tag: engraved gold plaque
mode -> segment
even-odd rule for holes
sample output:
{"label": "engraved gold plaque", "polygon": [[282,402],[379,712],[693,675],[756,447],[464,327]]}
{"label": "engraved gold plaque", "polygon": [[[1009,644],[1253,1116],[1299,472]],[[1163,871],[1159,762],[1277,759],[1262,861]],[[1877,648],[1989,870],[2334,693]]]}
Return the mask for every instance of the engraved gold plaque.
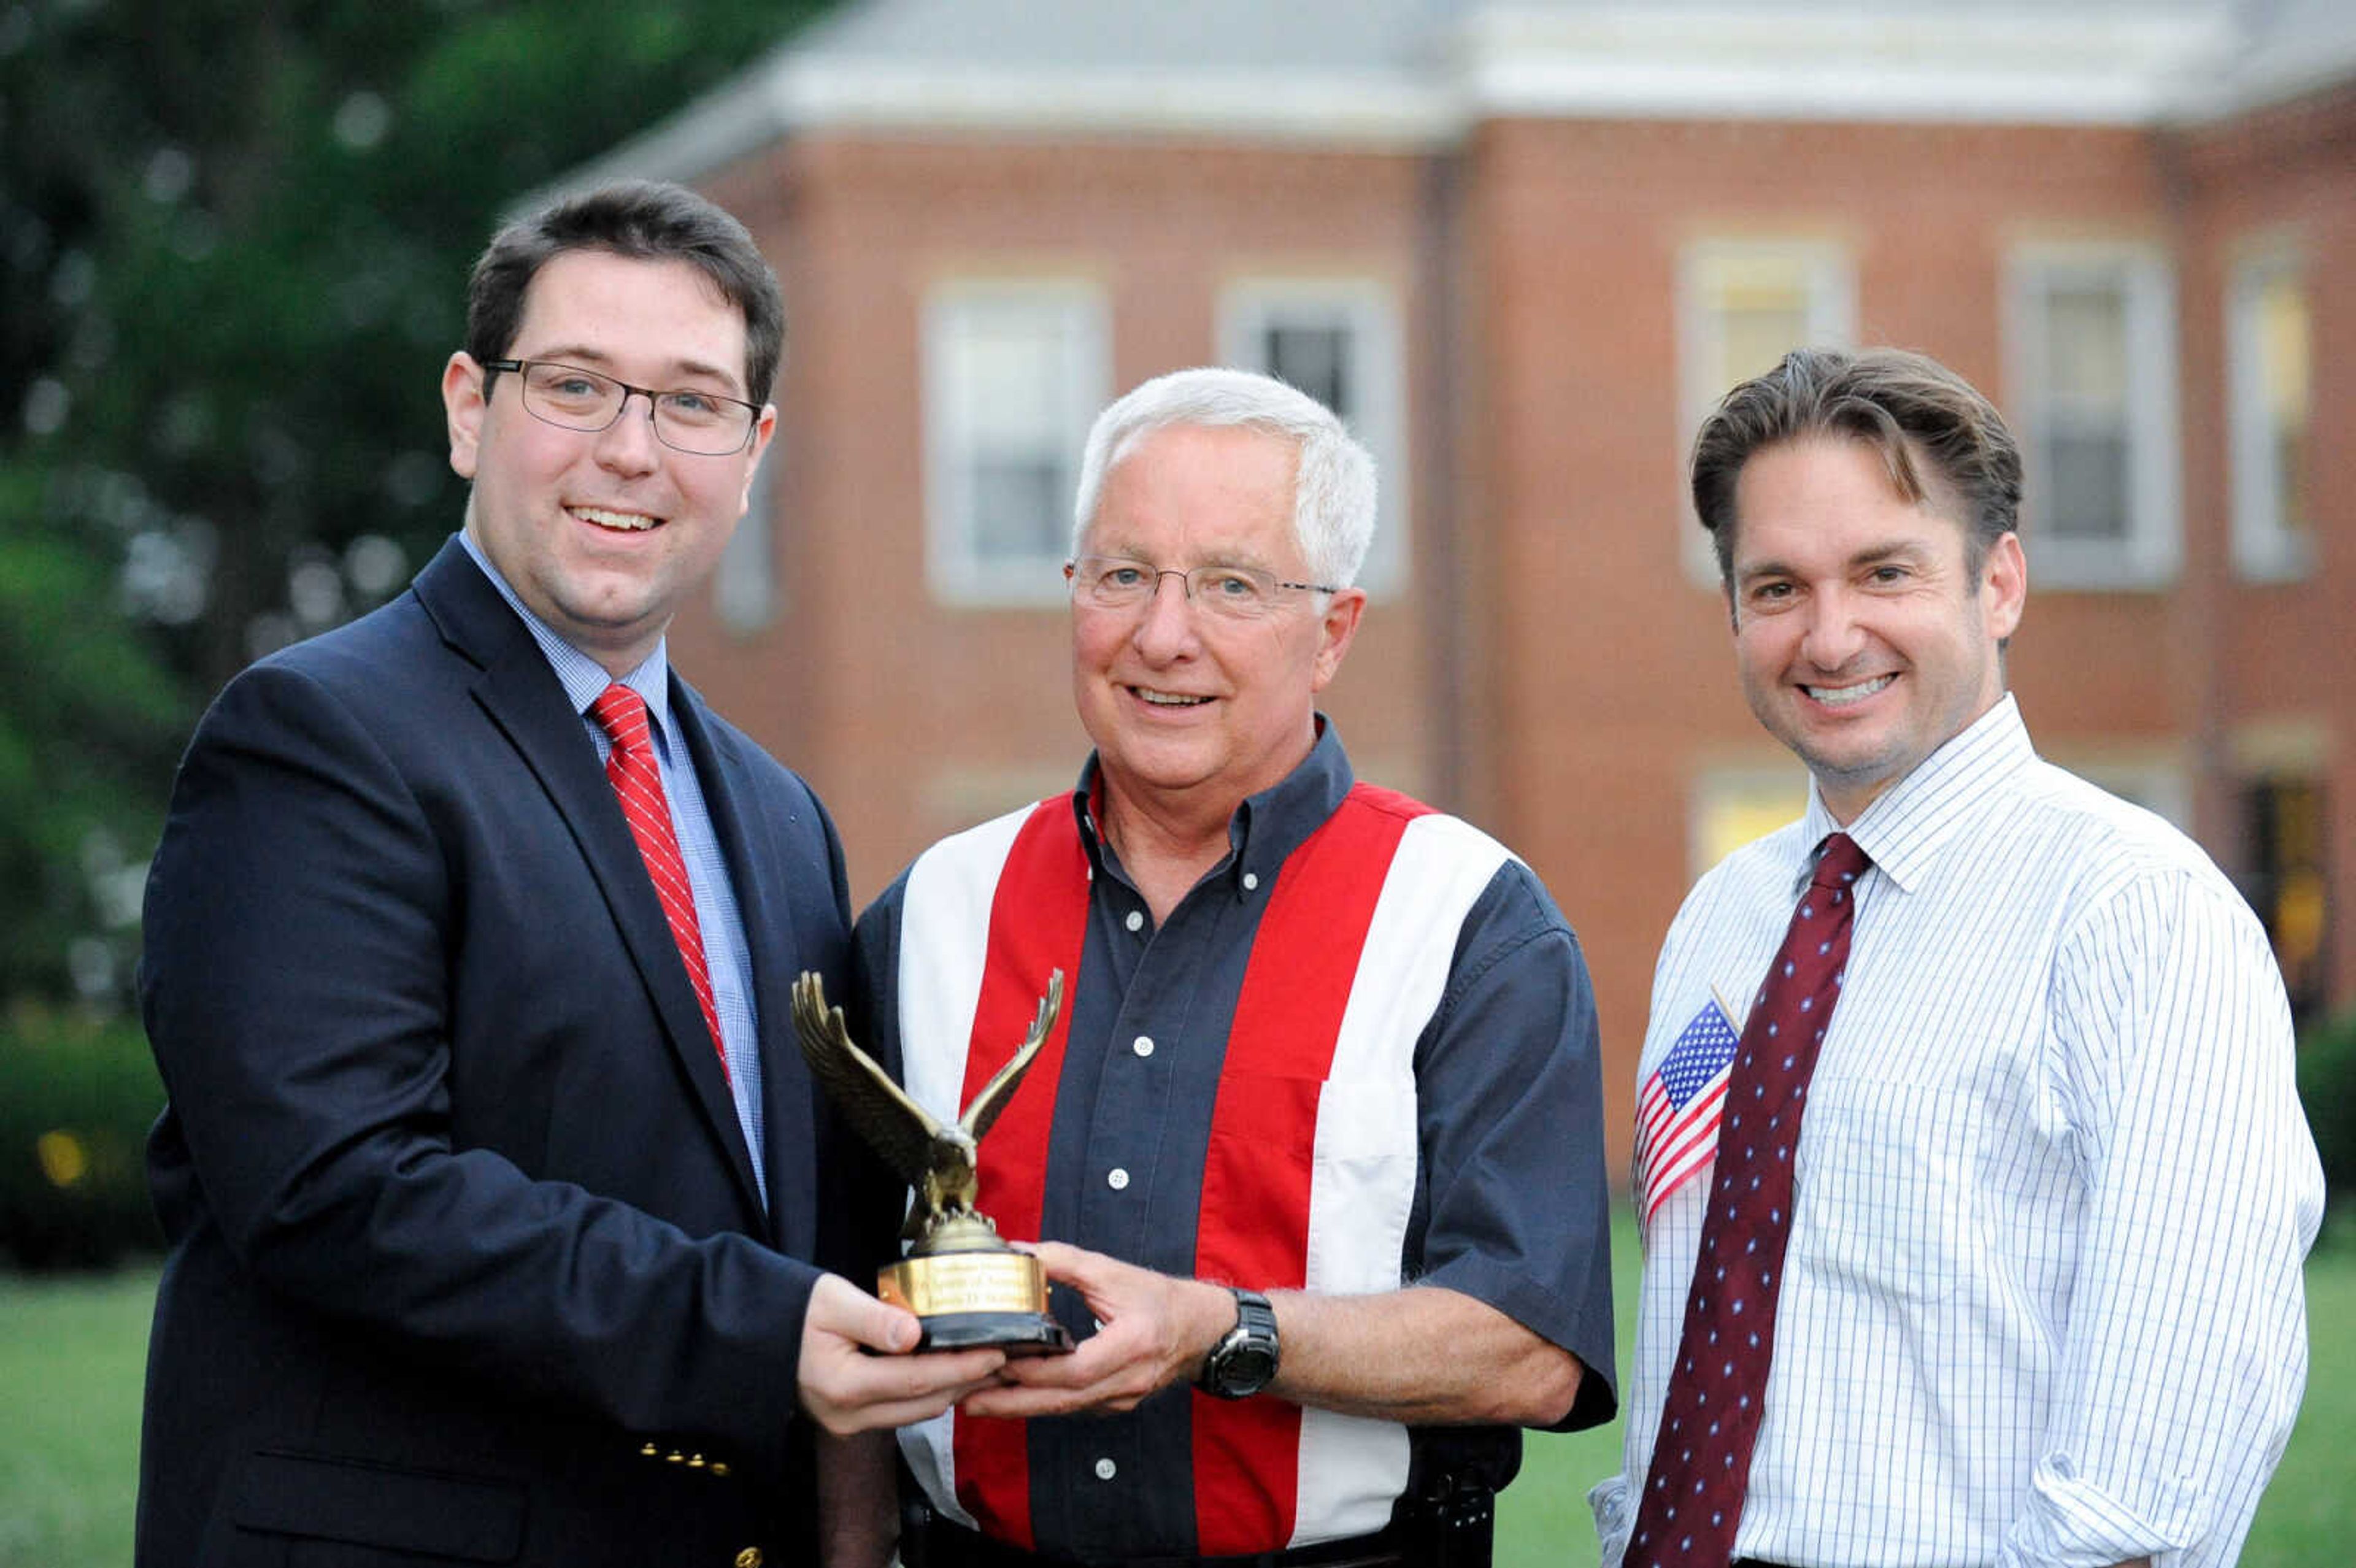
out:
{"label": "engraved gold plaque", "polygon": [[889,1265],[879,1273],[878,1296],[925,1317],[1001,1311],[1044,1311],[1046,1305],[1046,1281],[1036,1259],[1010,1250],[1003,1253],[967,1253],[928,1256]]}

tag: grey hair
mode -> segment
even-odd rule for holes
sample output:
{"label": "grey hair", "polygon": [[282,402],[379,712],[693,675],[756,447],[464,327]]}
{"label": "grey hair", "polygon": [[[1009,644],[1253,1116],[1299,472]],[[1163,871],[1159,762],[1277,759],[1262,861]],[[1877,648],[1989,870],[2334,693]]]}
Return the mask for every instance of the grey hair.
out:
{"label": "grey hair", "polygon": [[1373,538],[1378,494],[1374,458],[1330,410],[1292,387],[1263,374],[1230,368],[1198,368],[1166,374],[1137,387],[1105,409],[1095,421],[1086,443],[1075,508],[1071,551],[1076,557],[1097,511],[1108,475],[1144,437],[1173,427],[1245,428],[1294,443],[1298,452],[1292,527],[1308,571],[1315,581],[1336,588],[1354,585]]}

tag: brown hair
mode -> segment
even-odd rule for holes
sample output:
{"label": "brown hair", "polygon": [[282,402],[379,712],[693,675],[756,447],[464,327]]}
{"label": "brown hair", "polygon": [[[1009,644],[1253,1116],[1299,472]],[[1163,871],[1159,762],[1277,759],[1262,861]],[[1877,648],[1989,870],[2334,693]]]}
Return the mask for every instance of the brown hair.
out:
{"label": "brown hair", "polygon": [[1902,350],[1801,348],[1790,352],[1774,368],[1730,389],[1697,432],[1691,466],[1691,494],[1698,520],[1711,532],[1723,583],[1731,598],[1737,485],[1743,464],[1762,449],[1814,435],[1858,442],[1880,455],[1895,491],[1912,504],[1953,505],[1966,533],[1966,567],[1976,579],[1990,545],[2017,528],[2023,472],[2018,444],[1992,403],[1962,378],[1927,356]]}
{"label": "brown hair", "polygon": [[[466,349],[478,362],[505,357],[521,325],[526,291],[539,269],[562,251],[580,250],[605,251],[632,260],[682,260],[695,266],[744,317],[746,331],[745,396],[757,405],[768,400],[782,352],[784,316],[779,284],[745,229],[735,218],[691,189],[666,182],[622,181],[562,198],[502,229],[477,261],[469,283]],[[493,374],[485,373],[487,397]]]}

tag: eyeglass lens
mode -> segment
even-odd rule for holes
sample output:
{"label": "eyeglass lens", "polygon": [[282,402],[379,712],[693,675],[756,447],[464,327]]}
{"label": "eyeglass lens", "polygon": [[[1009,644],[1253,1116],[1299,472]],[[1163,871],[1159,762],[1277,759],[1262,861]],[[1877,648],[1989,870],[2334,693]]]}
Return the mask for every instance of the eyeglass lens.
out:
{"label": "eyeglass lens", "polygon": [[581,368],[534,361],[524,365],[522,379],[526,410],[547,422],[583,432],[604,431],[620,417],[632,392],[644,392],[651,401],[655,432],[667,445],[692,453],[717,456],[742,449],[757,412],[743,401],[692,389],[651,390],[631,387],[604,374]]}

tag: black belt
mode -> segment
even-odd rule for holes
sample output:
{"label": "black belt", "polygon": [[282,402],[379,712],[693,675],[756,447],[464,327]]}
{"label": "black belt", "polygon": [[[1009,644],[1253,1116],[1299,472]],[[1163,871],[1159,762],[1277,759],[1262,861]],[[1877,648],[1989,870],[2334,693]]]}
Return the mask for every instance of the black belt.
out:
{"label": "black belt", "polygon": [[1102,1560],[1075,1559],[1031,1552],[935,1518],[926,1528],[923,1559],[930,1568],[1415,1568],[1404,1531],[1395,1525],[1376,1533],[1282,1551],[1226,1556],[1160,1556]]}

